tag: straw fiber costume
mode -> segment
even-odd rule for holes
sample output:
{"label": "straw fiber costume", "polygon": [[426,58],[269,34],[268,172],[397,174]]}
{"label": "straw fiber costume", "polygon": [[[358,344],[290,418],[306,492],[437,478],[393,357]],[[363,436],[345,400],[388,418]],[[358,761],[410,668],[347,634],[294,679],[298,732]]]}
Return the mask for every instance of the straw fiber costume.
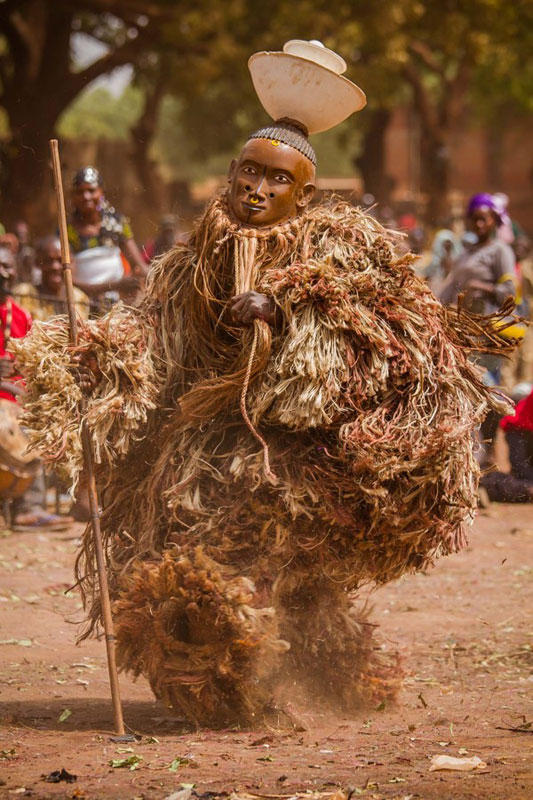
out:
{"label": "straw fiber costume", "polygon": [[[271,112],[277,123],[254,134],[232,168],[230,189],[210,202],[188,245],[175,248],[153,265],[142,309],[115,308],[103,319],[81,324],[79,348],[97,359],[99,380],[88,401],[86,419],[94,435],[120,665],[147,677],[156,695],[192,720],[211,725],[252,719],[270,702],[274,674],[295,678],[348,708],[367,696],[392,692],[397,674],[378,661],[371,638],[373,628],[353,607],[353,594],[363,582],[384,582],[425,567],[438,556],[456,551],[465,544],[463,526],[473,515],[478,475],[471,434],[497,398],[484,386],[469,356],[473,350],[506,348],[487,320],[443,308],[410,268],[411,256],[395,257],[393,240],[376,221],[346,202],[333,201],[310,207],[314,154],[300,125],[279,118],[303,120],[312,132],[328,126],[299,109],[275,108]],[[81,466],[79,384],[72,371],[66,324],[60,319],[35,326],[31,339],[16,348],[30,386],[25,420],[37,445],[75,477]],[[349,96],[340,103],[343,115],[364,105],[361,92],[329,65],[309,60],[314,48],[324,60],[331,51],[296,41],[299,53],[256,54],[250,61],[256,90],[270,63],[339,82]],[[87,533],[76,569],[94,629],[100,615],[91,538]],[[287,196],[290,181],[296,206],[268,225],[268,208]],[[279,166],[282,158],[294,159],[294,169]],[[290,102],[296,105],[306,93],[298,89]],[[308,105],[316,110],[317,91]]]}

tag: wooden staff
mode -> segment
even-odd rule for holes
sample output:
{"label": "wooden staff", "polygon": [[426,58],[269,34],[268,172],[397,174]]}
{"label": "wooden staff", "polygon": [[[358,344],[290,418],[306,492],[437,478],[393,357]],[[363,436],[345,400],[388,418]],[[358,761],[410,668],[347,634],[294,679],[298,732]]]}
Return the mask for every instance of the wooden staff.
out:
{"label": "wooden staff", "polygon": [[[98,498],[95,480],[92,450],[91,435],[86,423],[83,422],[81,432],[84,466],[88,481],[89,506],[96,558],[103,620],[105,635],[108,669],[114,713],[115,729],[118,736],[124,737],[125,733],[119,687],[115,651],[115,640],[106,567],[101,533]],[[50,145],[57,204],[64,282],[66,294],[69,322],[70,342],[74,347],[77,343],[77,321],[74,297],[66,216],[59,152],[58,139],[50,139]]]}

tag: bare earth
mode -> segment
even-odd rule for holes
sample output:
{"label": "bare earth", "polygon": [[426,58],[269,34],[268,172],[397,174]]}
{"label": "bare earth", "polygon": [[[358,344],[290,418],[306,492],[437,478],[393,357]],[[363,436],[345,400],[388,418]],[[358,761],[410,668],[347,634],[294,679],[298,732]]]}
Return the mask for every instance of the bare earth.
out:
{"label": "bare earth", "polygon": [[[204,800],[234,791],[277,798],[301,792],[336,792],[337,786],[365,798],[482,798],[500,800],[532,798],[531,749],[533,741],[531,609],[533,550],[533,507],[492,506],[474,525],[471,550],[441,561],[431,573],[411,576],[376,592],[374,620],[379,620],[386,648],[401,651],[407,675],[397,706],[371,707],[352,717],[293,704],[305,731],[283,725],[253,730],[193,731],[154,701],[147,684],[120,677],[126,723],[143,738],[129,746],[111,742],[112,725],[103,642],[92,641],[75,648],[75,622],[82,618],[77,594],[63,595],[71,580],[73,558],[79,527],[63,534],[2,534],[0,554],[0,797],[65,798],[161,799],[191,783]],[[481,758],[488,766],[477,772],[429,772],[430,757],[437,754]],[[78,776],[76,783],[45,783],[41,777],[62,767]],[[135,769],[109,766],[111,759],[141,758]]]}

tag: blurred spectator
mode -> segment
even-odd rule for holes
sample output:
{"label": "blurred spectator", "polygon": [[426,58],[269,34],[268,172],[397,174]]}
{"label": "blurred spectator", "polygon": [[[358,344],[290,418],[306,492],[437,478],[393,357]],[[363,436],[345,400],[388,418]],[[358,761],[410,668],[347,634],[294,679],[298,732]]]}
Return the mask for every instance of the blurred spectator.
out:
{"label": "blurred spectator", "polygon": [[[10,339],[24,337],[31,328],[31,316],[11,299],[11,290],[16,274],[16,267],[14,255],[8,248],[0,246],[0,388],[0,399],[14,403],[23,391],[22,378],[16,374],[13,358],[7,351]],[[48,529],[57,529],[67,525],[73,520],[48,513],[41,507],[44,491],[44,480],[41,468],[32,484],[22,497],[15,498],[12,502],[13,521],[15,528]],[[12,419],[11,424],[15,424]]]}
{"label": "blurred spectator", "polygon": [[524,236],[525,232],[517,221],[511,218],[508,211],[509,199],[508,195],[499,192],[492,195],[500,215],[502,222],[498,230],[498,237],[508,244],[512,246],[515,240],[520,236]]}
{"label": "blurred spectator", "polygon": [[24,282],[38,283],[40,279],[40,274],[35,272],[35,251],[31,244],[29,226],[24,220],[19,220],[13,225],[13,230],[18,242],[18,247],[16,255],[17,265],[17,281]]}
{"label": "blurred spectator", "polygon": [[[526,320],[531,320],[531,306],[533,295],[533,260],[531,256],[531,241],[523,234],[519,234],[514,240],[512,245],[516,260],[515,270],[518,288],[516,298],[517,306],[515,313]],[[521,329],[524,333],[521,345],[504,365],[503,370],[503,385],[507,388],[514,386],[517,382],[524,381],[533,382],[533,327],[520,324]]]}
{"label": "blurred spectator", "polygon": [[12,254],[15,258],[15,268],[16,266],[16,258],[18,250],[19,244],[17,237],[14,233],[10,232],[5,232],[5,228],[4,231],[0,236],[0,246],[9,249]]}
{"label": "blurred spectator", "polygon": [[24,337],[31,328],[31,317],[26,311],[12,301],[11,296],[12,287],[16,276],[16,265],[15,258],[11,250],[0,244],[0,321],[1,329],[0,352],[0,398],[15,402],[15,398],[21,393],[20,376],[16,376],[13,358],[7,351],[10,339]]}
{"label": "blurred spectator", "polygon": [[[489,314],[497,311],[506,298],[515,296],[516,290],[515,267],[515,258],[512,249],[496,236],[501,220],[496,204],[490,194],[482,193],[472,197],[467,208],[467,223],[476,236],[478,241],[458,256],[452,265],[450,273],[439,294],[441,301],[446,305],[456,304],[460,294],[464,295],[466,309],[479,314]],[[501,358],[491,355],[481,355],[478,362],[486,368],[486,381],[491,385],[499,384],[501,372]]]}
{"label": "blurred spectator", "polygon": [[404,213],[399,217],[398,222],[399,229],[407,233],[407,239],[408,249],[415,254],[422,254],[425,243],[425,232],[423,226],[414,213]]}
{"label": "blurred spectator", "polygon": [[[522,286],[522,295],[523,299],[522,312],[530,321],[533,308],[533,250],[531,246],[531,240],[524,234],[517,236],[513,244]],[[518,358],[516,379],[520,381],[529,381],[533,383],[533,324],[526,331],[522,345],[518,351]]]}
{"label": "blurred spectator", "polygon": [[[14,294],[21,306],[29,312],[34,320],[45,321],[58,314],[67,314],[66,291],[64,287],[60,240],[55,234],[39,240],[36,247],[36,263],[40,267],[42,278],[40,286],[36,287],[29,283],[20,284],[15,287]],[[74,519],[87,520],[86,508],[88,503],[85,475],[81,475],[76,500],[72,507],[70,512]],[[88,319],[90,308],[90,299],[82,290],[74,286],[73,290],[76,312],[81,319]],[[56,475],[51,476],[58,492],[61,487],[61,483]]]}
{"label": "blurred spectator", "polygon": [[68,234],[71,250],[75,255],[74,278],[76,284],[92,298],[100,298],[107,295],[110,300],[118,300],[118,294],[130,300],[138,290],[140,279],[146,275],[146,265],[134,240],[129,221],[109,204],[104,195],[102,176],[93,166],[80,169],[74,176],[72,194],[74,209],[68,225]]}
{"label": "blurred spectator", "polygon": [[514,414],[505,417],[500,421],[500,426],[504,431],[508,447],[511,472],[505,473],[498,471],[490,472],[482,477],[481,484],[488,494],[490,500],[502,502],[533,502],[533,389],[527,397],[518,402]]}
{"label": "blurred spectator", "polygon": [[[22,307],[28,311],[34,320],[46,321],[51,317],[58,314],[67,314],[66,293],[64,285],[60,242],[58,236],[52,235],[42,239],[37,243],[36,252],[36,263],[41,272],[41,284],[37,287],[28,282],[16,285],[13,293]],[[87,319],[89,315],[90,301],[87,295],[78,287],[74,287],[74,297],[77,314],[83,319]]]}
{"label": "blurred spectator", "polygon": [[[483,193],[472,196],[467,209],[467,224],[477,237],[476,243],[466,250],[454,261],[449,275],[438,294],[443,305],[456,304],[461,293],[464,297],[465,307],[473,313],[485,315],[496,312],[508,297],[515,297],[516,290],[515,267],[515,258],[512,249],[497,237],[497,231],[502,222],[497,205],[490,194]],[[490,463],[499,417],[495,412],[491,410],[480,427],[480,436],[483,447],[483,467]],[[484,370],[484,381],[489,387],[501,384],[503,357],[491,354],[481,354],[476,356],[476,361]]]}
{"label": "blurred spectator", "polygon": [[397,226],[397,224],[393,209],[389,205],[385,205],[378,208],[379,216],[379,220],[383,226],[389,229],[395,229]]}
{"label": "blurred spectator", "polygon": [[362,195],[361,202],[362,206],[367,210],[369,210],[375,206],[376,202],[376,197],[371,193],[367,192]]}
{"label": "blurred spectator", "polygon": [[424,275],[428,281],[431,288],[437,294],[448,276],[450,272],[452,265],[462,252],[463,248],[461,243],[456,236],[449,225],[443,225],[435,234],[432,245],[431,259],[424,271]]}
{"label": "blurred spectator", "polygon": [[145,256],[148,262],[157,257],[164,254],[174,246],[178,241],[177,218],[173,215],[168,214],[162,217],[156,238],[148,242],[144,247]]}
{"label": "blurred spectator", "polygon": [[492,196],[498,214],[501,221],[497,233],[497,237],[509,245],[512,245],[515,238],[511,220],[508,214],[508,207],[509,199],[507,195],[503,193],[495,193]]}

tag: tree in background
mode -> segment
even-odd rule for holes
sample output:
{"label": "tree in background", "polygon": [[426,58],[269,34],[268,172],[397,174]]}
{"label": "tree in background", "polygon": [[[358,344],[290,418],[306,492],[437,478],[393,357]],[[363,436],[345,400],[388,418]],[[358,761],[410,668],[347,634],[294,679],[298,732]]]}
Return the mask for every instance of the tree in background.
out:
{"label": "tree in background", "polygon": [[[135,85],[143,91],[144,109],[131,128],[131,155],[149,204],[157,204],[158,184],[150,151],[158,126],[161,104],[165,95],[180,99],[185,136],[190,137],[198,159],[211,146],[218,153],[251,121],[263,119],[246,70],[246,59],[254,49],[277,48],[286,38],[320,36],[334,46],[334,32],[342,22],[342,15],[331,13],[330,4],[321,0],[298,0],[289,7],[285,0],[273,0],[268,4],[250,3],[245,0],[199,0],[26,0],[4,0],[0,5],[0,33],[4,40],[0,68],[1,104],[6,113],[9,133],[2,145],[2,182],[3,215],[38,216],[42,187],[48,179],[48,139],[55,134],[60,116],[93,80],[124,64],[133,65]],[[104,45],[106,52],[89,65],[80,69],[71,51],[74,34],[82,34]],[[91,122],[86,120],[80,130],[91,131]],[[99,108],[99,119],[106,109]]]}
{"label": "tree in background", "polygon": [[363,31],[360,65],[372,107],[367,130],[368,139],[362,155],[363,160],[374,151],[375,157],[366,170],[375,174],[381,150],[376,140],[391,108],[400,103],[409,103],[419,126],[420,144],[421,189],[427,196],[427,219],[435,223],[446,211],[450,174],[451,141],[465,126],[467,119],[481,119],[498,128],[497,116],[503,108],[516,114],[526,113],[533,108],[533,76],[530,55],[533,48],[533,4],[527,0],[426,0],[375,0],[371,3],[353,2],[352,7]]}
{"label": "tree in background", "polygon": [[[119,66],[137,62],[143,53],[156,47],[162,25],[175,17],[177,10],[174,0],[4,0],[0,5],[0,33],[4,42],[0,57],[0,102],[7,116],[8,135],[2,145],[2,188],[3,212],[6,217],[23,214],[32,215],[32,207],[38,206],[38,196],[48,179],[48,139],[54,135],[57,121],[61,114],[89,83]],[[84,34],[105,45],[105,52],[91,64],[80,69],[72,54],[72,39],[74,34]]]}
{"label": "tree in background", "polygon": [[[256,49],[278,49],[288,38],[317,38],[343,53],[350,65],[349,75],[368,92],[369,107],[335,132],[316,138],[318,150],[333,137],[361,172],[368,190],[386,201],[389,181],[383,170],[385,133],[395,106],[410,104],[420,129],[421,190],[428,196],[428,217],[435,221],[445,209],[450,173],[450,140],[464,124],[467,114],[476,114],[498,128],[498,114],[518,113],[532,106],[531,67],[526,65],[532,42],[531,3],[526,0],[384,0],[272,0],[268,3],[224,0],[35,0],[5,0],[0,3],[0,33],[4,38],[0,58],[1,103],[7,114],[10,133],[3,146],[3,193],[18,214],[31,206],[43,184],[47,163],[47,140],[54,133],[59,116],[91,81],[123,64],[132,64],[137,98],[144,97],[143,110],[129,116],[131,155],[148,203],[157,206],[160,187],[154,167],[153,146],[172,151],[169,110],[180,124],[174,153],[198,162],[226,151],[264,118],[247,73],[246,58]],[[82,33],[103,44],[107,51],[92,64],[80,70],[71,54],[73,34]]]}
{"label": "tree in background", "polygon": [[[530,53],[533,45],[532,4],[526,0],[409,0],[340,0],[334,4],[320,0],[272,0],[268,3],[228,3],[222,16],[231,20],[219,37],[207,63],[201,59],[191,64],[187,80],[180,68],[167,72],[167,92],[179,100],[182,129],[196,156],[222,152],[264,118],[256,100],[245,65],[248,55],[256,49],[277,49],[289,38],[317,38],[345,55],[350,66],[349,73],[368,93],[368,108],[333,134],[361,173],[367,190],[386,203],[391,186],[384,169],[385,135],[395,107],[408,106],[418,135],[420,158],[420,189],[427,198],[426,217],[434,223],[446,213],[451,169],[451,141],[471,119],[486,120],[496,130],[502,125],[500,113],[505,108],[504,118],[531,110],[533,93]],[[316,138],[318,149],[327,134]]]}

